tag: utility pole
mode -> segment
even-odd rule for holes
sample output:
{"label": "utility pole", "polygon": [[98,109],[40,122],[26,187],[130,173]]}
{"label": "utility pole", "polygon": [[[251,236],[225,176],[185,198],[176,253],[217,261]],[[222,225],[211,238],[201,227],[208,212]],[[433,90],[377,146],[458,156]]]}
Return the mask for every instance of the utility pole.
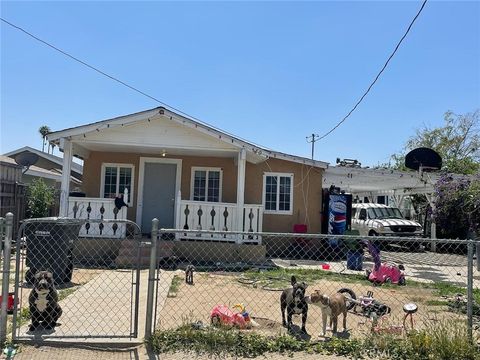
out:
{"label": "utility pole", "polygon": [[313,134],[313,132],[311,136],[307,136],[306,139],[307,143],[311,143],[312,145],[312,160],[314,160],[314,148],[315,142],[319,139],[319,135],[317,134]]}

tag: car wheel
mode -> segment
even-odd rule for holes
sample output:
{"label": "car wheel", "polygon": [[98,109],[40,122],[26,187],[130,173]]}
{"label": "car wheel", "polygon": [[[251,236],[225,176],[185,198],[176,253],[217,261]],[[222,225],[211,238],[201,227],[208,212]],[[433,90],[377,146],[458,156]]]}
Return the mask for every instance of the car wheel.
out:
{"label": "car wheel", "polygon": [[422,243],[420,241],[416,241],[414,242],[410,242],[407,244],[407,248],[411,251],[414,252],[418,252],[420,251],[422,247]]}
{"label": "car wheel", "polygon": [[406,280],[404,276],[401,276],[399,280],[398,285],[403,286],[407,285],[406,284]]}

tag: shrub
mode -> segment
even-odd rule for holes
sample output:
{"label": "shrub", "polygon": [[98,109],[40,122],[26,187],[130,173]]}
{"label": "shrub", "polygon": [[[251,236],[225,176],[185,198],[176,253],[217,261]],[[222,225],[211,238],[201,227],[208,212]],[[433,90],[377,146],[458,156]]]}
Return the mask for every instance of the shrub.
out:
{"label": "shrub", "polygon": [[27,192],[27,217],[35,218],[48,217],[50,209],[54,203],[54,189],[46,184],[43,179],[39,178],[34,180],[29,186]]}

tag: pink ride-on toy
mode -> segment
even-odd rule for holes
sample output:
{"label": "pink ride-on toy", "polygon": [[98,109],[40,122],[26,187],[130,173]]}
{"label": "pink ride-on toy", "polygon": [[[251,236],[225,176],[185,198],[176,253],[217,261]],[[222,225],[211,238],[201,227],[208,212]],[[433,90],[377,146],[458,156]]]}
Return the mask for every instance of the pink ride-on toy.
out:
{"label": "pink ride-on toy", "polygon": [[218,305],[213,308],[210,316],[211,320],[211,324],[215,326],[231,326],[243,329],[249,328],[257,324],[252,320],[242,304],[237,304],[233,306],[233,309],[237,309],[239,311],[233,311],[225,305]]}
{"label": "pink ride-on toy", "polygon": [[384,283],[389,283],[401,285],[406,285],[406,282],[403,265],[399,265],[392,263],[381,263],[379,252],[368,239],[366,242],[369,251],[373,258],[374,262],[374,266],[372,270],[366,270],[367,279],[375,284],[380,285]]}

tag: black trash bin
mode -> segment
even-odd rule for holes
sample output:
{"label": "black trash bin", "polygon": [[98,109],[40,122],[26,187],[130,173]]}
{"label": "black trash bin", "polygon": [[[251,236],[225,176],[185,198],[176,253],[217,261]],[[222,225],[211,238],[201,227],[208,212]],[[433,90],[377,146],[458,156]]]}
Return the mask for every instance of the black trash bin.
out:
{"label": "black trash bin", "polygon": [[77,240],[82,223],[80,220],[61,218],[46,218],[39,221],[28,222],[25,227],[24,232],[26,240],[26,264],[29,268],[26,273],[25,278],[27,282],[33,283],[35,274],[39,271],[50,271],[53,275],[54,280],[56,284],[62,284],[71,281],[73,272],[73,244]]}

